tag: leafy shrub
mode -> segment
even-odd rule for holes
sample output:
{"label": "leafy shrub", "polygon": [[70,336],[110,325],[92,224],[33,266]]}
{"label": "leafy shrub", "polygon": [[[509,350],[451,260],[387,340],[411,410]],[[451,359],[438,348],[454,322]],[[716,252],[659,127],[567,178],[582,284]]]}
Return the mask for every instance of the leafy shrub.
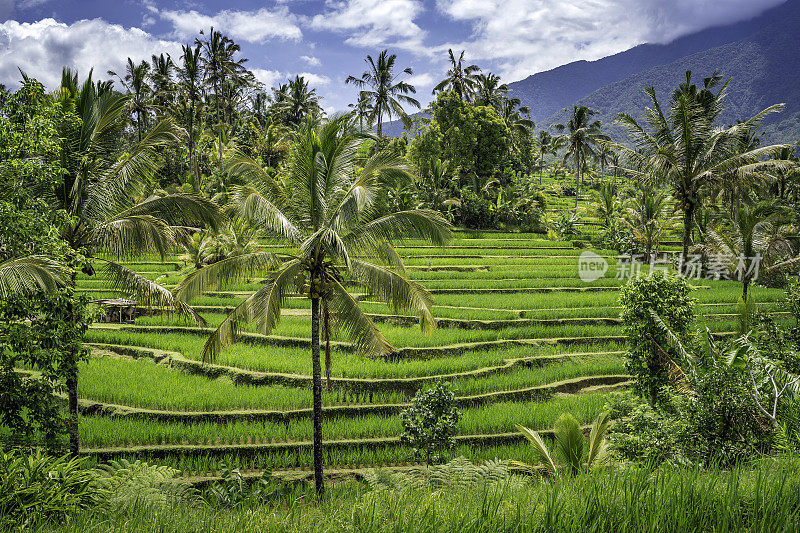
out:
{"label": "leafy shrub", "polygon": [[180,470],[160,465],[152,465],[138,460],[132,463],[124,459],[97,466],[96,472],[97,478],[96,482],[107,494],[108,503],[115,508],[130,509],[140,504],[155,505],[164,505],[177,499],[190,499],[194,494],[193,490],[187,485],[180,483],[175,479],[180,475]]}
{"label": "leafy shrub", "polygon": [[505,479],[509,476],[509,462],[495,459],[487,461],[482,464],[476,464],[463,457],[458,457],[444,464],[426,467],[416,466],[402,473],[381,469],[374,469],[367,472],[364,477],[372,490],[401,490],[408,487],[437,490],[441,489],[462,490],[471,490],[483,484],[496,482]]}
{"label": "leafy shrub", "polygon": [[399,414],[404,431],[401,437],[401,442],[408,444],[413,448],[416,457],[424,457],[427,464],[440,463],[443,459],[443,452],[452,449],[455,444],[454,436],[460,415],[454,404],[455,396],[447,383],[440,381],[432,388],[424,391],[420,390],[415,396],[410,407]]}
{"label": "leafy shrub", "polygon": [[458,221],[463,227],[474,229],[484,229],[493,227],[493,217],[490,203],[472,191],[464,190],[461,195]]}
{"label": "leafy shrub", "polygon": [[18,527],[26,529],[42,522],[61,522],[74,512],[91,508],[101,503],[107,492],[93,484],[95,477],[92,471],[84,467],[85,460],[68,456],[56,457],[45,456],[38,453],[31,455],[23,455],[12,452],[8,453],[0,453],[0,525],[4,528]]}
{"label": "leafy shrub", "polygon": [[220,467],[222,479],[211,485],[205,495],[205,499],[216,507],[227,507],[232,508],[255,504],[263,504],[288,494],[289,488],[284,485],[276,485],[271,480],[271,471],[265,471],[259,479],[249,483],[245,480],[238,469],[231,469],[225,462],[221,462]]}
{"label": "leafy shrub", "polygon": [[[621,290],[620,304],[623,308],[621,315],[624,331],[628,338],[627,368],[635,380],[633,387],[635,391],[647,398],[653,406],[657,402],[660,390],[670,382],[670,372],[679,356],[670,336],[674,335],[678,341],[688,344],[691,340],[690,327],[694,319],[694,301],[690,296],[691,289],[686,279],[659,272],[650,276],[631,279]],[[657,323],[658,317],[672,332],[666,332],[662,326]]]}

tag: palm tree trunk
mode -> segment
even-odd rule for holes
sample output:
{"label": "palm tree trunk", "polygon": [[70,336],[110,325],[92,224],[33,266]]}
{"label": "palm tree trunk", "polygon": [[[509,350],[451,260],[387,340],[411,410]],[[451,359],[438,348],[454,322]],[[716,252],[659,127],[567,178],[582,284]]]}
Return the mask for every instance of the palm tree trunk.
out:
{"label": "palm tree trunk", "polygon": [[743,301],[746,305],[748,297],[748,289],[750,281],[746,278],[747,277],[743,278],[743,291],[742,295]]}
{"label": "palm tree trunk", "polygon": [[328,393],[332,390],[331,377],[331,368],[330,345],[330,332],[329,315],[328,304],[326,300],[323,300],[323,326],[325,342],[325,368]]}
{"label": "palm tree trunk", "polygon": [[693,218],[695,210],[695,207],[693,203],[687,203],[684,209],[684,224],[682,244],[682,252],[683,264],[686,265],[688,261],[688,255],[692,232],[693,224]]}
{"label": "palm tree trunk", "polygon": [[73,362],[70,374],[66,380],[66,386],[68,394],[69,428],[69,449],[70,453],[73,457],[77,457],[79,453],[80,443],[79,437],[78,418],[77,365]]}
{"label": "palm tree trunk", "polygon": [[576,174],[576,179],[575,202],[575,210],[578,206],[578,200],[580,192],[581,178],[582,166],[580,158],[578,160],[578,166]]}
{"label": "palm tree trunk", "polygon": [[324,493],[323,463],[322,446],[322,428],[321,424],[322,412],[322,403],[321,394],[322,390],[320,356],[320,320],[319,298],[312,298],[312,329],[311,333],[312,349],[313,417],[313,440],[314,474],[316,492],[321,497]]}

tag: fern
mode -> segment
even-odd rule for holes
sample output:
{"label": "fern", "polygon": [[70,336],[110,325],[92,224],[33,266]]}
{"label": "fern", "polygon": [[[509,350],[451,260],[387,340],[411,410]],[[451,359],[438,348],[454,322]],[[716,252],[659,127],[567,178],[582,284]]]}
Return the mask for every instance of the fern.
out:
{"label": "fern", "polygon": [[167,466],[153,465],[138,460],[134,462],[123,459],[98,466],[95,470],[97,485],[109,493],[109,502],[112,506],[120,508],[130,508],[139,504],[164,505],[176,499],[188,500],[197,494],[191,487],[176,480],[181,471]]}

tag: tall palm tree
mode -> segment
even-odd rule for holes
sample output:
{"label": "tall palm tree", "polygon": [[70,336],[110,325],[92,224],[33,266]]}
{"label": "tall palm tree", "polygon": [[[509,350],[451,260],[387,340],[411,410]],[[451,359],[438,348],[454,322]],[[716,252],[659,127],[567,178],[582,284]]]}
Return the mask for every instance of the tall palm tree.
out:
{"label": "tall palm tree", "polygon": [[116,72],[109,70],[108,74],[119,78],[122,84],[130,95],[130,97],[127,101],[129,109],[135,119],[138,140],[141,141],[147,125],[148,116],[152,108],[149,102],[152,89],[147,82],[150,70],[150,66],[146,61],[142,61],[137,65],[129,56],[126,66],[126,72],[124,77],[120,76]]}
{"label": "tall palm tree", "polygon": [[617,119],[628,131],[632,147],[616,143],[612,146],[628,163],[625,173],[654,185],[667,185],[683,214],[682,255],[687,262],[695,213],[701,204],[703,194],[709,192],[726,175],[735,174],[741,181],[752,180],[763,170],[790,167],[789,162],[766,160],[779,152],[783,145],[760,147],[744,152],[740,150],[741,133],[758,126],[768,114],[782,111],[783,105],[771,106],[748,120],[728,128],[720,128],[716,122],[724,106],[727,82],[715,93],[714,89],[721,81],[717,74],[705,79],[701,89],[692,82],[692,73],[688,71],[684,82],[672,93],[667,112],[663,110],[653,86],[646,87],[645,91],[653,105],[645,111],[645,124],[641,124],[630,115],[622,114]]}
{"label": "tall palm tree", "polygon": [[153,93],[153,97],[157,111],[157,115],[162,117],[165,116],[174,99],[173,72],[175,69],[175,65],[169,54],[162,54],[157,55],[153,54],[151,57],[151,64],[149,76],[152,83]]}
{"label": "tall palm tree", "polygon": [[477,74],[481,69],[475,65],[463,66],[464,50],[460,54],[458,60],[455,59],[452,49],[448,49],[450,67],[447,73],[447,77],[434,87],[433,93],[444,91],[454,91],[462,100],[469,101],[473,98],[478,81]]}
{"label": "tall palm tree", "polygon": [[613,185],[607,182],[602,183],[599,191],[594,191],[595,203],[593,211],[595,215],[600,221],[601,225],[605,228],[610,228],[616,220],[619,211],[620,203],[616,195]]}
{"label": "tall palm tree", "polygon": [[544,157],[549,154],[555,156],[561,145],[561,137],[553,137],[547,130],[540,130],[538,136],[535,140],[535,144],[539,151],[540,165],[539,163],[540,181],[540,186],[542,183],[542,175],[544,171]]}
{"label": "tall palm tree", "polygon": [[276,94],[276,110],[284,116],[286,124],[293,127],[300,126],[308,116],[318,116],[322,113],[319,101],[321,97],[316,94],[316,89],[310,88],[307,80],[302,76],[297,75],[294,79],[290,79],[287,85],[281,86]]}
{"label": "tall palm tree", "polygon": [[658,253],[660,242],[664,235],[675,228],[676,223],[668,197],[662,192],[642,189],[634,197],[629,200],[624,216],[621,220],[632,232],[635,240],[644,246],[646,258]]}
{"label": "tall palm tree", "polygon": [[[320,315],[329,316],[339,330],[345,332],[360,353],[387,354],[394,350],[344,286],[345,275],[397,308],[410,308],[418,311],[423,332],[436,326],[430,311],[431,296],[423,287],[408,278],[399,257],[390,244],[393,240],[413,237],[426,238],[441,246],[449,239],[449,226],[439,214],[423,210],[411,210],[374,218],[375,201],[385,180],[409,174],[404,159],[391,152],[378,152],[366,161],[361,172],[357,172],[357,153],[367,138],[345,129],[346,119],[338,118],[317,127],[309,116],[278,183],[254,161],[241,153],[234,153],[227,160],[227,172],[249,180],[249,185],[236,190],[234,201],[241,215],[265,232],[278,236],[295,250],[290,253],[255,252],[220,261],[185,278],[176,290],[176,297],[186,303],[209,288],[257,272],[264,272],[268,277],[266,284],[231,312],[205,343],[203,360],[213,360],[224,346],[234,341],[241,323],[256,321],[262,334],[270,334],[278,325],[283,300],[291,288],[311,299],[311,340],[314,428],[314,460],[316,489],[321,494],[324,490],[322,467],[320,329]],[[388,266],[366,262],[356,256],[370,256],[383,260]]]}
{"label": "tall palm tree", "polygon": [[753,205],[745,203],[740,204],[735,215],[731,215],[724,225],[707,233],[705,245],[700,247],[703,252],[714,257],[726,268],[728,276],[732,279],[739,279],[742,284],[742,300],[747,303],[749,286],[756,280],[760,272],[777,270],[800,262],[800,257],[793,257],[795,253],[788,238],[791,228],[785,224],[785,217],[788,213],[774,203],[762,201]]}
{"label": "tall palm tree", "polygon": [[[146,305],[171,307],[197,321],[203,321],[190,307],[172,297],[170,292],[156,283],[112,260],[95,255],[101,253],[120,258],[155,252],[163,257],[174,250],[177,236],[188,227],[218,226],[219,215],[216,205],[209,201],[192,195],[178,194],[159,197],[147,195],[153,188],[153,174],[156,168],[155,155],[157,149],[177,140],[177,133],[171,120],[161,120],[136,143],[123,152],[119,150],[119,139],[127,121],[129,96],[107,91],[99,92],[90,75],[82,86],[78,88],[77,75],[64,68],[61,87],[55,95],[63,110],[76,113],[80,120],[77,128],[70,123],[61,125],[61,162],[64,172],[62,183],[44,197],[57,209],[66,211],[72,218],[60,228],[62,236],[70,247],[103,262],[107,273],[118,289],[123,289]],[[71,416],[77,419],[77,373],[66,378]],[[77,432],[73,432],[70,439],[72,452],[77,454],[79,445]]]}
{"label": "tall palm tree", "polygon": [[359,129],[361,132],[365,131],[365,126],[371,129],[373,122],[372,111],[375,105],[369,92],[365,91],[360,91],[357,101],[348,105],[352,110],[351,112],[354,118],[358,123]]}
{"label": "tall palm tree", "polygon": [[[403,108],[403,103],[418,109],[421,107],[419,102],[408,94],[415,94],[416,90],[414,86],[404,81],[398,81],[400,74],[395,74],[396,54],[389,55],[387,50],[383,50],[378,56],[376,62],[370,54],[366,56],[367,69],[359,79],[351,75],[346,79],[346,83],[356,85],[372,104],[370,118],[377,123],[377,136],[382,137],[382,125],[384,116],[391,120],[393,115],[399,117],[407,128],[411,126],[411,119]],[[409,67],[402,70],[401,74],[412,75],[414,71]]]}
{"label": "tall palm tree", "polygon": [[183,45],[183,52],[181,56],[181,65],[177,69],[177,83],[180,96],[178,100],[181,104],[175,111],[183,120],[182,122],[187,132],[187,146],[189,154],[189,163],[190,169],[194,176],[196,191],[200,194],[202,190],[201,177],[197,161],[196,152],[197,141],[201,127],[202,116],[201,112],[203,97],[202,91],[203,75],[201,60],[201,46]]}
{"label": "tall palm tree", "polygon": [[562,132],[561,142],[566,148],[563,161],[571,160],[576,174],[575,207],[577,208],[580,194],[581,180],[588,159],[594,157],[596,153],[595,149],[600,142],[609,140],[608,136],[602,134],[600,121],[591,122],[591,117],[597,113],[585,106],[575,105],[570,119],[566,125],[560,124],[552,125],[557,131]]}
{"label": "tall palm tree", "polygon": [[509,89],[507,85],[500,83],[500,77],[492,73],[486,74],[478,74],[475,79],[475,101],[481,105],[493,107],[499,111],[508,94]]}

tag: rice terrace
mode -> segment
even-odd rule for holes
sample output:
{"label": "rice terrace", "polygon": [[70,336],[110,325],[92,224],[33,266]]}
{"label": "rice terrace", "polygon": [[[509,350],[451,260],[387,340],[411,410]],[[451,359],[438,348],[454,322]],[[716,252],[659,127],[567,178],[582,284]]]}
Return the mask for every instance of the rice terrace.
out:
{"label": "rice terrace", "polygon": [[[702,10],[665,2],[658,15],[618,0],[546,6],[543,2],[346,2],[202,4],[186,10],[158,1],[65,10],[47,1],[0,5],[0,254],[0,530],[21,531],[800,531],[800,111],[798,33],[800,1],[731,2]],[[541,40],[529,36],[531,26],[550,29]]]}

